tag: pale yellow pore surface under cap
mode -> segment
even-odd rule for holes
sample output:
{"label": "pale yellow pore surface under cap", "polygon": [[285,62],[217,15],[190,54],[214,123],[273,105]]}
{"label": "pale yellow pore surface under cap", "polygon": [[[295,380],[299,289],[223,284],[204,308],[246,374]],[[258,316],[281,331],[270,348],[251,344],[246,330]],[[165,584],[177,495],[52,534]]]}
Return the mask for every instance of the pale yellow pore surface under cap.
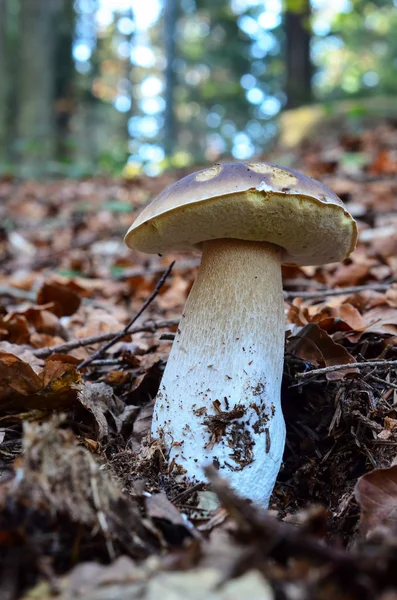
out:
{"label": "pale yellow pore surface under cap", "polygon": [[199,249],[204,241],[227,238],[266,242],[276,244],[282,248],[282,259],[284,263],[304,265],[318,265],[343,260],[354,250],[357,238],[356,223],[337,196],[323,184],[303,174],[267,163],[252,163],[217,164],[205,170],[191,174],[170,186],[158,196],[142,211],[129,230],[125,239],[128,246],[136,250],[147,253]]}

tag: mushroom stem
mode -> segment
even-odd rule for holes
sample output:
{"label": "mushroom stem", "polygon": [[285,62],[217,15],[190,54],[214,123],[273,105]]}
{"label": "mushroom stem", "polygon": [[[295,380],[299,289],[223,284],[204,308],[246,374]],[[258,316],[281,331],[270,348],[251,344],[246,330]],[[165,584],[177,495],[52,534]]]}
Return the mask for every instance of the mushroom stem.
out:
{"label": "mushroom stem", "polygon": [[213,463],[241,495],[267,506],[281,463],[285,440],[285,427],[280,401],[284,346],[284,309],[282,291],[280,249],[272,244],[228,239],[204,242],[202,261],[198,275],[188,299],[156,399],[152,429],[153,435],[163,437],[170,450],[170,463],[189,479],[204,481],[202,465]]}

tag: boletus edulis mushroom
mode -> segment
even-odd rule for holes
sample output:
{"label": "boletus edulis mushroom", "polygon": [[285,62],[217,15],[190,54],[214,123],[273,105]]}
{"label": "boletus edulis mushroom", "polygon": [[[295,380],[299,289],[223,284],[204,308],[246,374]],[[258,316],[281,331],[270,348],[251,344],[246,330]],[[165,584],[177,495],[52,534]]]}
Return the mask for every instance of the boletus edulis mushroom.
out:
{"label": "boletus edulis mushroom", "polygon": [[126,242],[129,247],[147,253],[194,250],[202,252],[202,260],[198,275],[188,298],[156,399],[152,428],[153,436],[163,438],[170,451],[169,459],[175,469],[192,481],[204,481],[203,465],[213,463],[241,495],[267,506],[281,464],[285,442],[285,425],[280,402],[280,392],[283,368],[285,325],[281,272],[281,264],[318,265],[340,261],[349,256],[356,244],[357,231],[355,222],[338,197],[322,183],[292,170],[266,163],[250,162],[217,165],[189,175],[167,188],[142,211],[127,233]]}

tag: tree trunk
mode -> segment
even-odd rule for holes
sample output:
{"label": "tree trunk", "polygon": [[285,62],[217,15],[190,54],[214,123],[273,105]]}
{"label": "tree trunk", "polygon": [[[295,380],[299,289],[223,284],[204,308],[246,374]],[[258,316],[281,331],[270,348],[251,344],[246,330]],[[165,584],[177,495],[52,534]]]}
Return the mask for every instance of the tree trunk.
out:
{"label": "tree trunk", "polygon": [[285,8],[284,23],[286,39],[286,80],[287,108],[293,108],[302,105],[311,101],[312,97],[312,87],[311,83],[312,75],[312,65],[310,55],[310,41],[311,37],[310,26],[310,0],[285,0],[284,6]]}
{"label": "tree trunk", "polygon": [[55,60],[56,22],[55,17],[60,5],[59,0],[20,0],[20,38],[18,68],[18,88],[19,108],[17,124],[18,152],[21,169],[21,174],[29,176],[44,173],[48,168],[48,161],[54,157],[55,141],[55,112],[54,108],[55,92]]}
{"label": "tree trunk", "polygon": [[72,50],[75,22],[75,17],[74,4],[73,0],[62,0],[62,9],[59,20],[57,18],[57,31],[55,53],[55,118],[56,140],[56,155],[58,160],[64,160],[70,158],[70,146],[68,143],[70,135],[70,121],[75,109],[75,99],[74,82],[75,70]]}
{"label": "tree trunk", "polygon": [[7,126],[8,102],[8,71],[6,57],[6,34],[7,30],[6,9],[6,0],[0,0],[0,165],[7,160],[6,152]]}
{"label": "tree trunk", "polygon": [[164,19],[164,35],[166,62],[165,76],[166,80],[165,98],[166,104],[165,108],[164,141],[164,148],[167,156],[172,155],[175,145],[176,138],[175,125],[174,96],[174,91],[176,79],[173,65],[175,58],[175,26],[177,14],[177,0],[165,0]]}

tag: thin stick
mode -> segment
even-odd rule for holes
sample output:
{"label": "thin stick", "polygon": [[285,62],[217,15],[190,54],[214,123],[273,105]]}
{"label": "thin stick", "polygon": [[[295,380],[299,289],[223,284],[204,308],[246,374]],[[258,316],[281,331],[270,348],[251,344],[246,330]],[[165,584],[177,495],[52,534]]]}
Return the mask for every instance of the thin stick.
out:
{"label": "thin stick", "polygon": [[374,360],[376,361],[358,362],[354,362],[341,365],[334,365],[322,368],[312,370],[301,373],[296,374],[296,378],[300,379],[315,375],[319,375],[337,371],[342,370],[354,368],[369,368],[379,366],[383,367],[388,366],[397,366],[397,360]]}
{"label": "thin stick", "polygon": [[369,378],[377,382],[382,384],[387,387],[395,389],[397,389],[397,384],[392,382],[388,382],[388,381],[378,377],[371,374],[370,376],[369,374]]}
{"label": "thin stick", "polygon": [[123,360],[119,358],[110,358],[106,359],[100,359],[92,361],[91,364],[93,366],[114,366],[121,365],[123,364]]}
{"label": "thin stick", "polygon": [[[122,333],[124,334],[124,327],[123,329],[93,336],[87,337],[56,345],[38,349],[33,352],[34,355],[39,358],[46,358],[51,355],[57,353],[66,353],[77,348],[93,345],[111,340],[117,335]],[[127,335],[131,335],[140,332],[154,332],[160,329],[173,327],[179,324],[180,320],[178,317],[173,319],[154,321],[148,321],[141,325],[134,327],[129,330]]]}
{"label": "thin stick", "polygon": [[0,285],[0,296],[7,296],[13,298],[25,300],[35,302],[37,295],[37,293],[33,291],[29,291],[5,285]]}
{"label": "thin stick", "polygon": [[118,333],[89,357],[78,365],[78,369],[81,369],[87,366],[93,361],[101,357],[104,352],[105,352],[123,337],[128,334],[130,328],[136,321],[156,297],[170,274],[175,262],[174,260],[162,275],[150,297],[146,300],[141,308],[125,327],[122,331]]}
{"label": "thin stick", "polygon": [[349,294],[372,290],[375,291],[384,291],[390,288],[391,284],[372,284],[374,285],[348,287],[339,289],[320,289],[317,291],[311,291],[307,292],[303,291],[284,292],[284,299],[288,300],[289,299],[297,298],[308,299],[313,299],[319,297],[328,297]]}
{"label": "thin stick", "polygon": [[177,495],[172,501],[173,504],[179,503],[182,500],[184,500],[197,491],[200,491],[205,485],[205,483],[201,482],[199,482],[186,490]]}
{"label": "thin stick", "polygon": [[173,341],[175,338],[175,334],[173,333],[165,333],[160,335],[160,340],[165,341],[163,340],[169,341]]}
{"label": "thin stick", "polygon": [[330,562],[334,567],[355,568],[369,573],[370,565],[369,560],[358,554],[348,553],[342,549],[326,545],[315,537],[304,533],[301,529],[278,520],[263,509],[247,503],[245,499],[240,498],[219,475],[213,467],[205,467],[204,471],[220,501],[240,530],[252,540],[252,544],[256,544],[257,551],[270,556],[280,544],[284,544],[290,556],[304,556],[321,563]]}

